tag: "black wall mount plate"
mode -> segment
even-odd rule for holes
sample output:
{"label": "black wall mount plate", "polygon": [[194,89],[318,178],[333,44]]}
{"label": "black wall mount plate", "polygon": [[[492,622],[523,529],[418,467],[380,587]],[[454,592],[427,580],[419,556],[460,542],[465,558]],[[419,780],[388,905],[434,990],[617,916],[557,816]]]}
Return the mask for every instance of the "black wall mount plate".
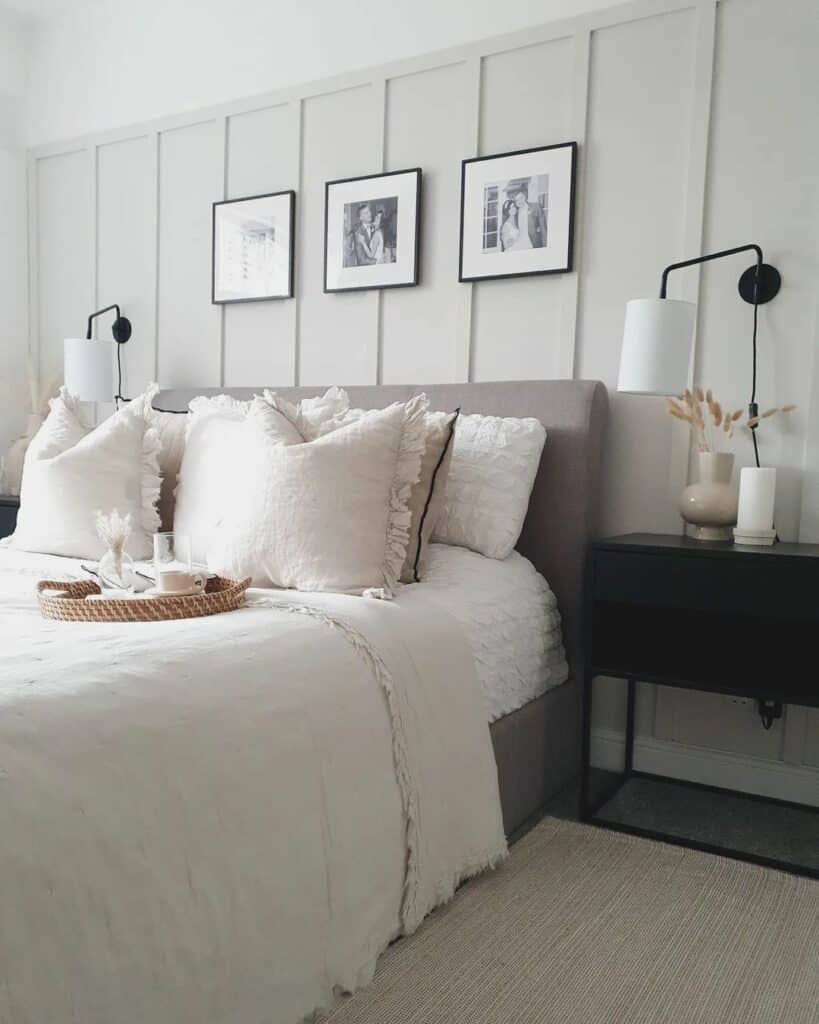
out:
{"label": "black wall mount plate", "polygon": [[[770,264],[762,263],[759,267],[758,304],[765,304],[777,295],[781,286],[781,277],[777,269]],[[738,282],[738,291],[743,300],[751,304],[754,304],[754,288],[757,272],[757,265],[755,264],[743,272]]]}

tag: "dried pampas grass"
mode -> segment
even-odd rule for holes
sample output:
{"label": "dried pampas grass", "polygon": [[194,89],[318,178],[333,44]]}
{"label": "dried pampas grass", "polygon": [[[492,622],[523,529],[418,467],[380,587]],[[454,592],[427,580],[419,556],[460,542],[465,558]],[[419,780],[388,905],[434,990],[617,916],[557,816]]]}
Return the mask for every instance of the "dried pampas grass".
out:
{"label": "dried pampas grass", "polygon": [[770,408],[758,415],[749,417],[744,425],[739,423],[745,411],[741,408],[727,413],[710,388],[704,391],[701,387],[697,386],[692,389],[688,388],[677,398],[666,398],[666,412],[672,417],[688,424],[699,452],[712,452],[717,450],[717,439],[722,438],[729,440],[733,439],[736,424],[751,430],[756,430],[762,420],[768,420],[778,414],[788,414],[798,407],[794,404]]}

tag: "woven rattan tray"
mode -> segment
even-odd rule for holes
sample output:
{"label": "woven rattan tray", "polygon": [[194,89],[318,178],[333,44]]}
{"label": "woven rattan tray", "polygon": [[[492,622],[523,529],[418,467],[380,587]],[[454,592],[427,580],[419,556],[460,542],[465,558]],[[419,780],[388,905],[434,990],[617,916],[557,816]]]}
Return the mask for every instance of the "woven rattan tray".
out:
{"label": "woven rattan tray", "polygon": [[101,593],[100,587],[92,581],[40,581],[37,586],[39,608],[44,617],[61,621],[116,622],[163,621],[207,616],[237,609],[243,603],[245,593],[251,582],[250,578],[240,581],[216,577],[208,581],[205,593],[190,596],[151,598],[85,600],[91,595]]}

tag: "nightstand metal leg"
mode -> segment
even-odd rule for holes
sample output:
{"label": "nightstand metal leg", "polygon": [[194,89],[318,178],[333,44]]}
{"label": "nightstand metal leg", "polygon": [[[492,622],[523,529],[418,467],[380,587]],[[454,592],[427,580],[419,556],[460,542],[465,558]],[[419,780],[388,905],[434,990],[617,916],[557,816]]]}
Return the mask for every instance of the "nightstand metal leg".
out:
{"label": "nightstand metal leg", "polygon": [[625,758],[624,773],[627,778],[632,774],[633,768],[633,758],[635,727],[635,697],[636,683],[634,679],[630,677],[627,680],[627,710],[625,744]]}
{"label": "nightstand metal leg", "polygon": [[587,821],[592,815],[590,804],[590,751],[593,675],[586,674],[583,679],[582,702],[581,769],[579,809],[579,817],[581,821]]}

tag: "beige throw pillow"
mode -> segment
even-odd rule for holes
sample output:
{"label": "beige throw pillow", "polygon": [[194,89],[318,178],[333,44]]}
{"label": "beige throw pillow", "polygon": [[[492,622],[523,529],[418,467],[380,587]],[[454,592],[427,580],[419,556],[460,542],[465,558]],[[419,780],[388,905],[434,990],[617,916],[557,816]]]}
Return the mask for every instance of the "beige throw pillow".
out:
{"label": "beige throw pillow", "polygon": [[[402,583],[418,582],[423,576],[425,551],[441,512],[452,453],[454,425],[460,410],[453,413],[427,412],[424,418],[425,445],[419,480],[413,485],[409,501],[411,520],[406,554],[400,577]],[[350,408],[349,398],[343,389],[336,387],[329,389],[323,396],[294,403],[270,390],[265,391],[264,400],[284,415],[299,431],[306,440],[312,440],[360,420],[368,414],[367,410]]]}
{"label": "beige throw pillow", "polygon": [[390,596],[398,586],[407,548],[411,518],[408,505],[413,484],[418,481],[425,444],[426,397],[419,396],[408,403],[366,413],[361,418],[311,441],[288,443],[291,424],[283,427],[281,414],[267,400],[254,399],[243,424],[241,442],[236,449],[240,463],[235,472],[231,505],[214,536],[206,558],[211,571],[236,578],[251,577],[255,586],[358,593],[373,589]]}

